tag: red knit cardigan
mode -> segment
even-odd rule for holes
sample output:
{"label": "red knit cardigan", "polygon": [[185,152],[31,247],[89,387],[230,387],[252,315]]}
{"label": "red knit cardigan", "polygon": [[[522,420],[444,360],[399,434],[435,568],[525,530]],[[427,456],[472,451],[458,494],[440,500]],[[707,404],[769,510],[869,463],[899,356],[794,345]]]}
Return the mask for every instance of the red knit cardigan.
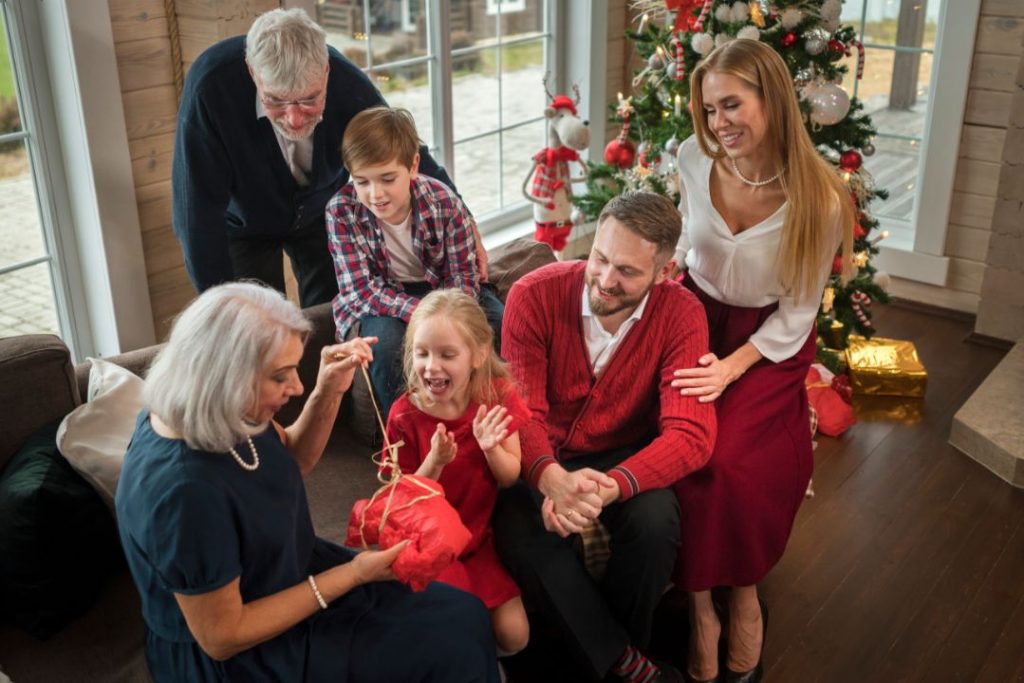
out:
{"label": "red knit cardigan", "polygon": [[710,457],[716,434],[716,422],[713,403],[700,403],[693,397],[683,397],[670,385],[674,369],[696,367],[698,358],[709,350],[705,311],[695,296],[677,283],[669,280],[652,288],[643,316],[629,330],[599,379],[593,375],[584,337],[581,304],[586,262],[552,263],[525,276],[513,286],[507,298],[501,348],[532,417],[520,430],[523,476],[535,486],[542,471],[555,462],[647,442],[647,446],[606,472],[618,482],[622,501],[645,490],[667,486],[704,465]]}

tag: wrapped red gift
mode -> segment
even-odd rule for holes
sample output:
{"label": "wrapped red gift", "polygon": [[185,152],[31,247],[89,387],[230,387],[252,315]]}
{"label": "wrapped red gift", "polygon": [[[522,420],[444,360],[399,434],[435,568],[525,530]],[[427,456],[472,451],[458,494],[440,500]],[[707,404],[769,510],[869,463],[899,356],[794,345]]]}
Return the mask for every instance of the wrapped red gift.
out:
{"label": "wrapped red gift", "polygon": [[345,545],[365,549],[374,544],[384,550],[406,539],[411,542],[399,554],[391,568],[397,579],[408,585],[415,591],[421,591],[460,555],[471,539],[471,533],[462,522],[457,512],[445,498],[443,488],[438,482],[415,475],[400,475],[380,488],[370,499],[363,499],[356,502],[350,515]]}
{"label": "wrapped red gift", "polygon": [[856,417],[853,408],[834,387],[834,378],[829,371],[819,364],[813,364],[809,370],[805,382],[807,390],[809,403],[817,415],[817,428],[820,433],[833,437],[839,436],[856,423]]}

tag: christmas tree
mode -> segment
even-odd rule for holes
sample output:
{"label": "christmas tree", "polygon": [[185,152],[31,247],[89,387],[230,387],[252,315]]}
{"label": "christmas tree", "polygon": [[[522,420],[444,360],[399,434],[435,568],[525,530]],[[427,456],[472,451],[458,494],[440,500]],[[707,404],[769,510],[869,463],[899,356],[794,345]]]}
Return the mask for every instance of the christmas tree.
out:
{"label": "christmas tree", "polygon": [[875,131],[859,100],[851,99],[840,84],[854,62],[858,79],[863,69],[864,50],[852,27],[840,25],[842,0],[739,1],[709,0],[633,0],[636,29],[627,31],[644,65],[636,72],[631,96],[620,95],[610,119],[621,127],[619,135],[606,147],[604,163],[590,163],[586,193],[575,198],[576,206],[592,220],[610,199],[626,190],[645,189],[679,200],[675,163],[679,144],[694,132],[689,109],[689,72],[716,46],[738,38],[761,40],[781,54],[792,74],[809,134],[823,156],[832,162],[845,180],[857,209],[853,258],[857,274],[845,284],[840,281],[841,257],[837,254],[818,314],[819,359],[835,371],[843,364],[838,350],[845,347],[848,334],[873,335],[870,307],[873,301],[887,302],[886,277],[872,266],[871,259],[885,235],[867,209],[873,197],[886,198],[887,192],[878,188],[862,165],[862,156],[875,153],[871,141]]}

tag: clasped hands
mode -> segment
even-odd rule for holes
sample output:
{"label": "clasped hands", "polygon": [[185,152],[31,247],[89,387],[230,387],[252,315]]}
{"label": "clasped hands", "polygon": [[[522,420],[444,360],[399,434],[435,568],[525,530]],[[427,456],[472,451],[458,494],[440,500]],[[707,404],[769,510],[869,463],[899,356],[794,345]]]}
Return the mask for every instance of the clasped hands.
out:
{"label": "clasped hands", "polygon": [[620,493],[618,483],[611,477],[597,470],[586,468],[570,472],[556,464],[545,468],[538,483],[540,491],[545,495],[541,508],[542,519],[546,529],[564,538],[582,531],[592,526],[604,507],[618,499]]}

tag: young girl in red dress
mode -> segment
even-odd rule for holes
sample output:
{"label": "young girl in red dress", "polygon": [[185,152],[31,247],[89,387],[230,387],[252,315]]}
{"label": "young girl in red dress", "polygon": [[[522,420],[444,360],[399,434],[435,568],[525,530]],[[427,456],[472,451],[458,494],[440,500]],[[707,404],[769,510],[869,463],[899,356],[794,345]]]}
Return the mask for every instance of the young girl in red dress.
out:
{"label": "young girl in red dress", "polygon": [[402,442],[397,458],[402,471],[428,477],[442,483],[447,498],[473,536],[463,554],[437,579],[478,596],[490,610],[499,654],[511,654],[524,648],[530,632],[519,589],[495,553],[490,521],[499,488],[513,485],[520,473],[519,425],[528,418],[528,411],[513,387],[503,362],[493,350],[493,334],[479,303],[458,289],[435,290],[421,300],[407,325],[403,356],[407,390],[394,404],[388,417],[387,430],[390,443]]}

